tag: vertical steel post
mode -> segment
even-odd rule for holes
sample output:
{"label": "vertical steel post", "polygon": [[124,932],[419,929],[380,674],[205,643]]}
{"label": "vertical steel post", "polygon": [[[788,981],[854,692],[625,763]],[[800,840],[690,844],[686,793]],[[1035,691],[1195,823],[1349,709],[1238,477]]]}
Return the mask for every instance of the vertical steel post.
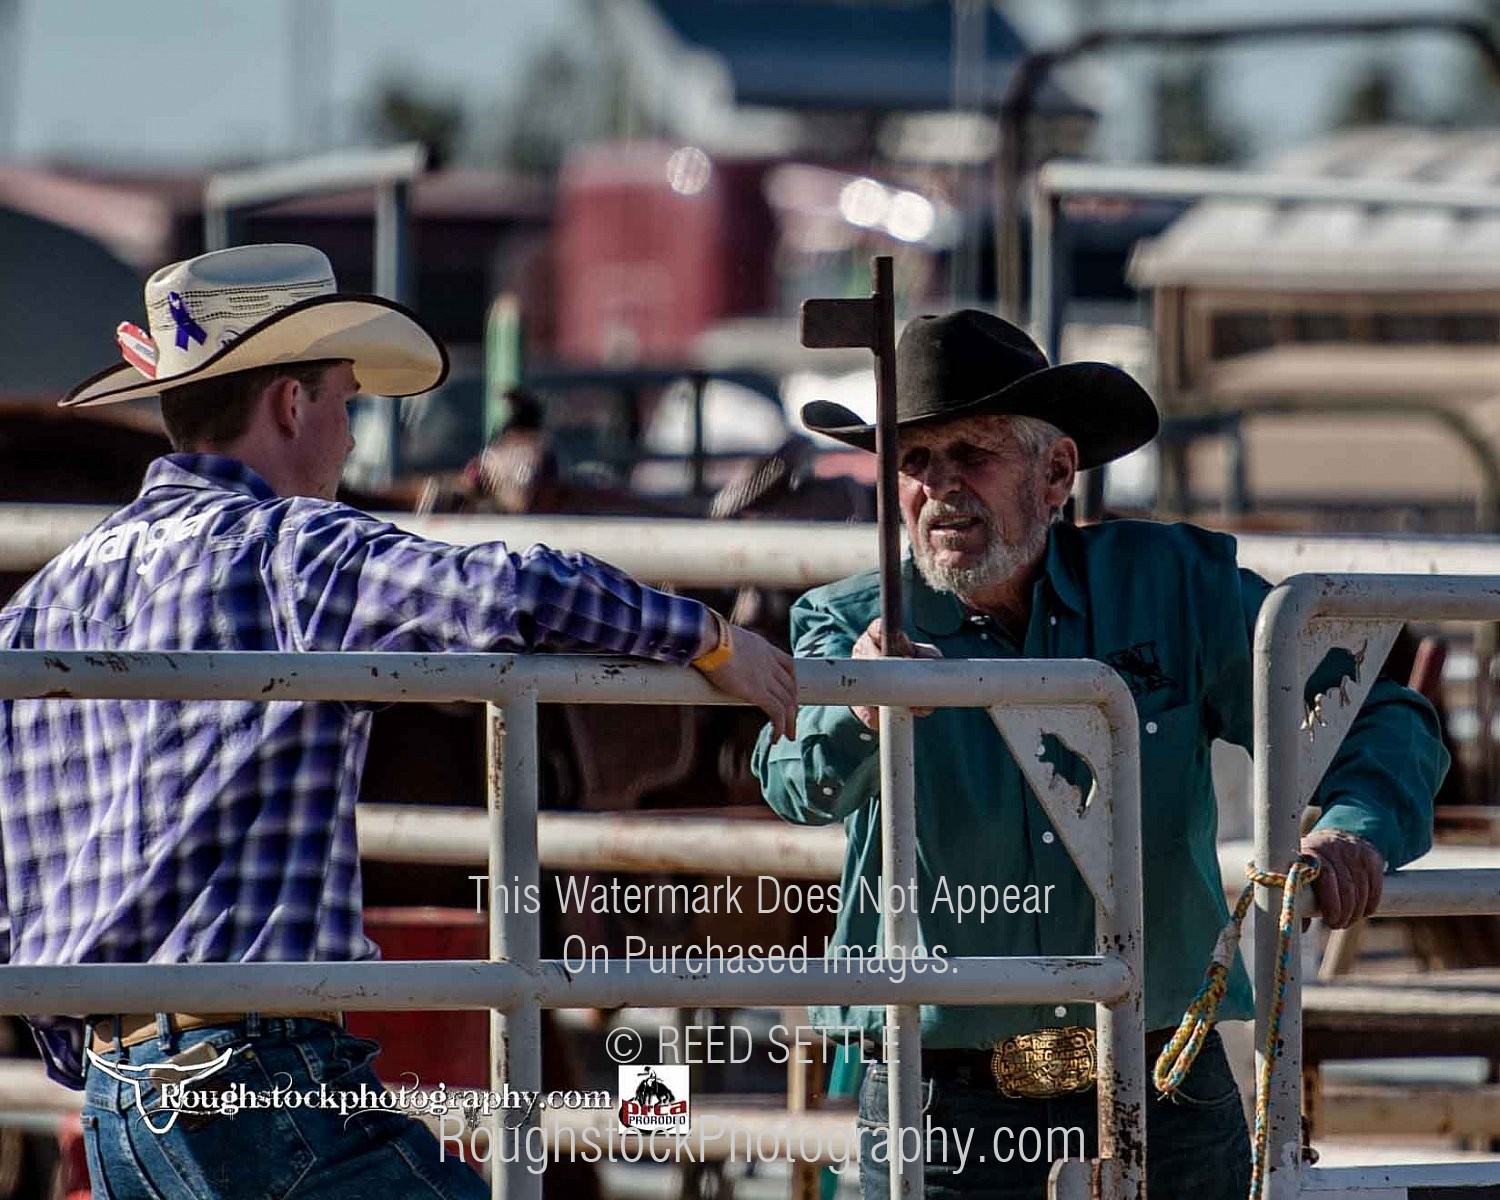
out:
{"label": "vertical steel post", "polygon": [[[1031,290],[1029,304],[1029,320],[1033,336],[1052,364],[1060,363],[1064,316],[1073,285],[1071,269],[1064,247],[1064,227],[1061,195],[1049,187],[1047,174],[1038,175],[1031,207]],[[1106,466],[1079,473],[1075,489],[1077,500],[1077,517],[1081,522],[1092,523],[1102,519]]]}
{"label": "vertical steel post", "polygon": [[[880,719],[883,953],[888,957],[903,956],[909,962],[921,941],[918,914],[917,852],[914,785],[914,720],[909,710],[881,706]],[[885,1015],[884,1037],[888,1079],[891,1200],[918,1200],[924,1193],[925,1149],[920,1126],[922,1088],[920,1006],[888,1004]]]}
{"label": "vertical steel post", "polygon": [[1032,200],[1030,293],[1028,319],[1032,334],[1051,362],[1056,363],[1059,349],[1060,331],[1056,328],[1054,294],[1056,279],[1055,246],[1057,222],[1060,216],[1060,199],[1046,187],[1044,178],[1039,178]]}
{"label": "vertical steel post", "polygon": [[999,145],[996,160],[997,211],[996,216],[996,262],[997,312],[1018,326],[1023,320],[1021,297],[1023,279],[1021,217],[1022,182],[1027,154],[1028,126],[1031,109],[1030,94],[1016,94],[1016,83],[1012,82],[1009,93],[1002,102],[998,119]]}
{"label": "vertical steel post", "polygon": [[[378,186],[375,219],[374,288],[377,294],[411,307],[410,285],[409,210],[410,183],[403,179],[386,180]],[[397,398],[387,398],[386,478],[392,481],[400,470],[402,401]]]}
{"label": "vertical steel post", "polygon": [[691,494],[696,497],[706,494],[707,468],[706,425],[704,407],[707,375],[696,371],[690,378],[692,390],[692,446],[690,463],[691,483]]}
{"label": "vertical steel post", "polygon": [[[1302,729],[1305,677],[1299,640],[1314,603],[1315,589],[1301,582],[1276,588],[1264,601],[1254,635],[1254,688],[1253,800],[1255,861],[1260,869],[1284,873],[1299,850],[1302,797],[1299,764],[1299,740],[1308,736]],[[1266,1135],[1270,1141],[1263,1200],[1294,1200],[1298,1193],[1301,1164],[1301,1097],[1302,1043],[1300,922],[1293,922],[1291,951],[1285,979],[1284,1005],[1280,1023],[1279,1056],[1272,1078]],[[1272,984],[1277,958],[1277,933],[1283,889],[1257,886],[1255,909],[1256,1070],[1264,1070],[1264,1042],[1274,998]]]}
{"label": "vertical steel post", "polygon": [[[897,457],[899,449],[896,388],[893,259],[883,254],[872,259],[873,290],[869,300],[814,299],[802,304],[801,344],[814,348],[857,346],[870,348],[876,355],[876,402],[877,508],[882,656],[895,657],[905,653],[901,574]],[[912,718],[908,709],[883,705],[879,709],[882,843],[882,952],[908,954],[921,942],[916,910],[917,897]],[[887,1005],[884,1025],[889,1097],[888,1130],[895,1143],[890,1159],[890,1190],[894,1200],[922,1195],[924,1168],[920,1129],[921,1055],[919,1006]],[[915,1161],[905,1161],[905,1130],[916,1132]]]}
{"label": "vertical steel post", "polygon": [[1111,1005],[1097,1007],[1099,1155],[1118,1164],[1118,1195],[1125,1200],[1139,1200],[1146,1195],[1146,1103],[1149,1096],[1143,1006],[1144,970],[1144,931],[1140,777],[1140,740],[1137,711],[1128,689],[1116,679],[1105,711],[1112,731],[1110,747],[1111,859],[1114,888],[1112,913],[1096,905],[1096,953],[1122,959],[1132,974],[1132,987],[1127,997]]}
{"label": "vertical steel post", "polygon": [[877,395],[876,432],[877,470],[877,519],[880,542],[880,606],[885,656],[897,656],[902,652],[896,636],[903,633],[904,610],[901,586],[900,516],[898,482],[899,439],[897,417],[897,384],[895,351],[893,259],[886,254],[872,258],[874,335]]}
{"label": "vertical steel post", "polygon": [[[987,30],[989,3],[985,0],[952,0],[951,108],[954,112],[977,115],[984,111],[986,100]],[[952,307],[973,305],[979,300],[982,250],[981,232],[977,224],[965,229],[951,254],[949,295]],[[956,194],[962,211],[981,212],[984,204],[983,167],[965,165],[957,168]]]}
{"label": "vertical steel post", "polygon": [[231,244],[231,213],[227,206],[216,204],[209,204],[205,207],[204,220],[204,251],[208,252],[228,248]]}
{"label": "vertical steel post", "polygon": [[[489,865],[491,891],[489,921],[491,960],[512,960],[534,971],[540,956],[540,916],[519,911],[521,905],[494,903],[496,886],[524,896],[539,883],[537,836],[537,703],[534,690],[527,690],[499,705],[488,704],[488,804],[490,828]],[[541,1091],[541,1011],[531,999],[510,1012],[491,1011],[491,1088]],[[529,1170],[521,1144],[531,1126],[542,1118],[535,1109],[522,1119],[502,1109],[491,1127],[491,1193],[495,1200],[540,1200],[542,1176]],[[515,1138],[514,1144],[503,1143],[502,1138]]]}

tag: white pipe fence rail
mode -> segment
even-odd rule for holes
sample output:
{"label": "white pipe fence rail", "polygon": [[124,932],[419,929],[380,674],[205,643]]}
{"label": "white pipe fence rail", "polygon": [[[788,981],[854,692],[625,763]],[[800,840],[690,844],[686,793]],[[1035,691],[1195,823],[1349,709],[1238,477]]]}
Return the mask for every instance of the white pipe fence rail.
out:
{"label": "white pipe fence rail", "polygon": [[[540,542],[596,555],[641,578],[696,588],[747,586],[808,588],[877,566],[877,534],[872,524],[766,521],[726,523],[708,520],[457,515],[377,514],[420,536],[461,544],[500,540],[518,547]],[[1500,538],[1473,536],[1246,534],[1237,535],[1240,564],[1275,582],[1304,571],[1471,575],[1500,575]],[[0,571],[34,571],[115,511],[102,506],[0,504]]]}
{"label": "white pipe fence rail", "polygon": [[[635,871],[705,875],[775,876],[785,880],[838,881],[847,843],[842,826],[792,827],[780,822],[651,814],[543,812],[538,816],[538,858],[542,868],[586,872]],[[487,863],[487,817],[480,809],[440,808],[362,803],[356,813],[361,857],[371,861],[483,868]],[[1500,870],[1486,866],[1441,866],[1450,861],[1491,861],[1500,868],[1500,850],[1488,847],[1442,848],[1386,879],[1379,915],[1399,918],[1479,915],[1500,910]],[[1228,894],[1237,896],[1243,886],[1245,865],[1254,857],[1251,842],[1224,842],[1219,845],[1219,868]]]}
{"label": "white pipe fence rail", "polygon": [[[1096,955],[1049,958],[949,959],[944,974],[894,972],[895,955],[906,961],[920,952],[917,928],[884,922],[885,958],[813,963],[795,972],[771,958],[755,973],[719,966],[662,974],[627,961],[565,966],[538,960],[539,915],[491,904],[491,962],[0,966],[0,1014],[339,1009],[486,1008],[492,1011],[492,1078],[520,1090],[541,1090],[540,1010],[545,1007],[648,1005],[696,1006],[886,1003],[892,1144],[919,1146],[920,1036],[917,1003],[1093,1003],[1099,1006],[1099,1138],[1104,1197],[1144,1196],[1144,1057],[1138,731],[1134,703],[1118,675],[1098,662],[886,662],[805,662],[798,672],[802,703],[986,707],[1013,749],[1034,747],[1042,733],[1058,736],[1088,764],[1096,784],[1081,816],[1076,792],[1025,753],[1018,756],[1096,897]],[[537,703],[732,703],[693,672],[620,659],[459,655],[42,652],[0,652],[0,698],[436,701],[487,702],[491,715],[489,841],[491,878],[534,882],[538,870],[535,719]],[[883,877],[883,889],[916,887],[912,723],[906,707],[887,710],[883,722],[882,837],[901,878]],[[496,1197],[537,1197],[541,1182],[518,1152],[496,1166],[492,1179]],[[923,1163],[892,1155],[892,1194],[919,1194]],[[1088,1166],[1056,1177],[1059,1197],[1087,1191]],[[535,1115],[505,1135],[523,1138]]]}

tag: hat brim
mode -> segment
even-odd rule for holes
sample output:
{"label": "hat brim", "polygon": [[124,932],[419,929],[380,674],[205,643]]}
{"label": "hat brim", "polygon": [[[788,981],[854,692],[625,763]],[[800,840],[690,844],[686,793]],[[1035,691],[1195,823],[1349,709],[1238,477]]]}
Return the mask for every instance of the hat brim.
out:
{"label": "hat brim", "polygon": [[164,390],[246,370],[320,360],[350,360],[362,392],[395,397],[420,394],[439,386],[447,376],[450,362],[441,341],[409,309],[379,296],[331,294],[313,297],[281,309],[252,326],[189,371],[151,379],[129,364],[114,365],[77,385],[58,404],[63,407],[100,406],[159,394]]}
{"label": "hat brim", "polygon": [[[979,415],[1011,415],[1036,417],[1056,426],[1079,445],[1079,470],[1094,468],[1122,457],[1153,440],[1159,429],[1159,415],[1148,393],[1125,371],[1106,363],[1082,362],[1049,367],[1025,376],[1000,390],[963,405],[956,405],[898,420],[898,429],[922,427]],[[807,429],[867,451],[875,451],[876,428],[843,405],[817,400],[803,407],[801,417]]]}

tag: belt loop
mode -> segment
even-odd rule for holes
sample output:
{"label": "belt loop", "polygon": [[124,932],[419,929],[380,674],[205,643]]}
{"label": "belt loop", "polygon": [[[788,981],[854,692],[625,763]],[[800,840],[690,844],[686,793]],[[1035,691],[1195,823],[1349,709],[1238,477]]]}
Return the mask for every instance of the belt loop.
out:
{"label": "belt loop", "polygon": [[247,1012],[245,1019],[246,1035],[250,1038],[256,1038],[260,1036],[262,1031],[261,1021],[263,1016],[258,1012]]}
{"label": "belt loop", "polygon": [[163,1053],[169,1055],[175,1053],[171,1015],[164,1012],[155,1013],[158,1043]]}

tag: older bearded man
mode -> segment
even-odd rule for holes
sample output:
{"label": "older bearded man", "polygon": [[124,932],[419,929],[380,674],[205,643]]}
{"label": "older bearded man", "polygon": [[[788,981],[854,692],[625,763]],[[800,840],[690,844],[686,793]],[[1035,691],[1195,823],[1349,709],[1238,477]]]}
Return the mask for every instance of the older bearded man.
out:
{"label": "older bearded man", "polygon": [[[902,572],[909,599],[901,650],[927,657],[1097,658],[1115,667],[1132,689],[1141,718],[1148,1054],[1155,1056],[1192,998],[1227,911],[1216,856],[1216,810],[1208,749],[1215,738],[1251,745],[1251,632],[1269,584],[1237,566],[1233,538],[1189,526],[1123,520],[1080,529],[1058,519],[1077,474],[1148,443],[1158,428],[1152,400],[1127,374],[1100,363],[1051,367],[1021,330],[986,314],[967,310],[911,322],[897,354],[900,502],[912,553]],[[995,728],[982,710],[952,709],[931,714],[917,725],[916,789],[921,935],[930,952],[951,955],[1060,955],[1092,952],[1093,900]],[[926,1196],[1042,1197],[1050,1161],[1025,1162],[1017,1147],[1034,1144],[1077,1155],[1077,1141],[1059,1143],[1048,1131],[1082,1128],[1094,1154],[1092,1079],[1049,1095],[1048,1055],[1092,1039],[1093,1006],[922,1008],[925,1118],[953,1133],[929,1140]],[[1316,892],[1324,917],[1336,927],[1360,920],[1379,903],[1382,871],[1421,854],[1430,843],[1432,798],[1448,766],[1433,711],[1417,694],[1383,679],[1377,682],[1318,790],[1323,816],[1302,847],[1323,862]],[[878,728],[873,709],[804,706],[794,740],[767,728],[753,758],[769,804],[784,818],[804,825],[843,821],[849,837],[834,944],[877,953],[880,915],[857,897],[879,894]],[[1249,1190],[1248,1138],[1236,1084],[1215,1031],[1179,1091],[1149,1106],[1147,1164],[1150,1195],[1236,1200]],[[874,657],[881,650],[877,575],[870,571],[812,591],[793,607],[791,632],[799,657]],[[978,920],[941,901],[965,885],[1009,887],[1040,900]],[[856,446],[873,449],[873,429],[836,404],[804,409],[806,424]],[[859,1005],[814,1011],[829,1026],[860,1027],[877,1054],[883,1008]],[[886,1069],[877,1063],[865,1075],[859,1115],[872,1123],[886,1120]],[[1242,1020],[1254,1015],[1248,976],[1236,959],[1220,1017]],[[860,1172],[866,1197],[887,1196],[887,1175],[867,1139]],[[996,1050],[1041,1068],[1024,1088],[993,1070]],[[1080,764],[1064,751],[1057,769],[1079,782]]]}

